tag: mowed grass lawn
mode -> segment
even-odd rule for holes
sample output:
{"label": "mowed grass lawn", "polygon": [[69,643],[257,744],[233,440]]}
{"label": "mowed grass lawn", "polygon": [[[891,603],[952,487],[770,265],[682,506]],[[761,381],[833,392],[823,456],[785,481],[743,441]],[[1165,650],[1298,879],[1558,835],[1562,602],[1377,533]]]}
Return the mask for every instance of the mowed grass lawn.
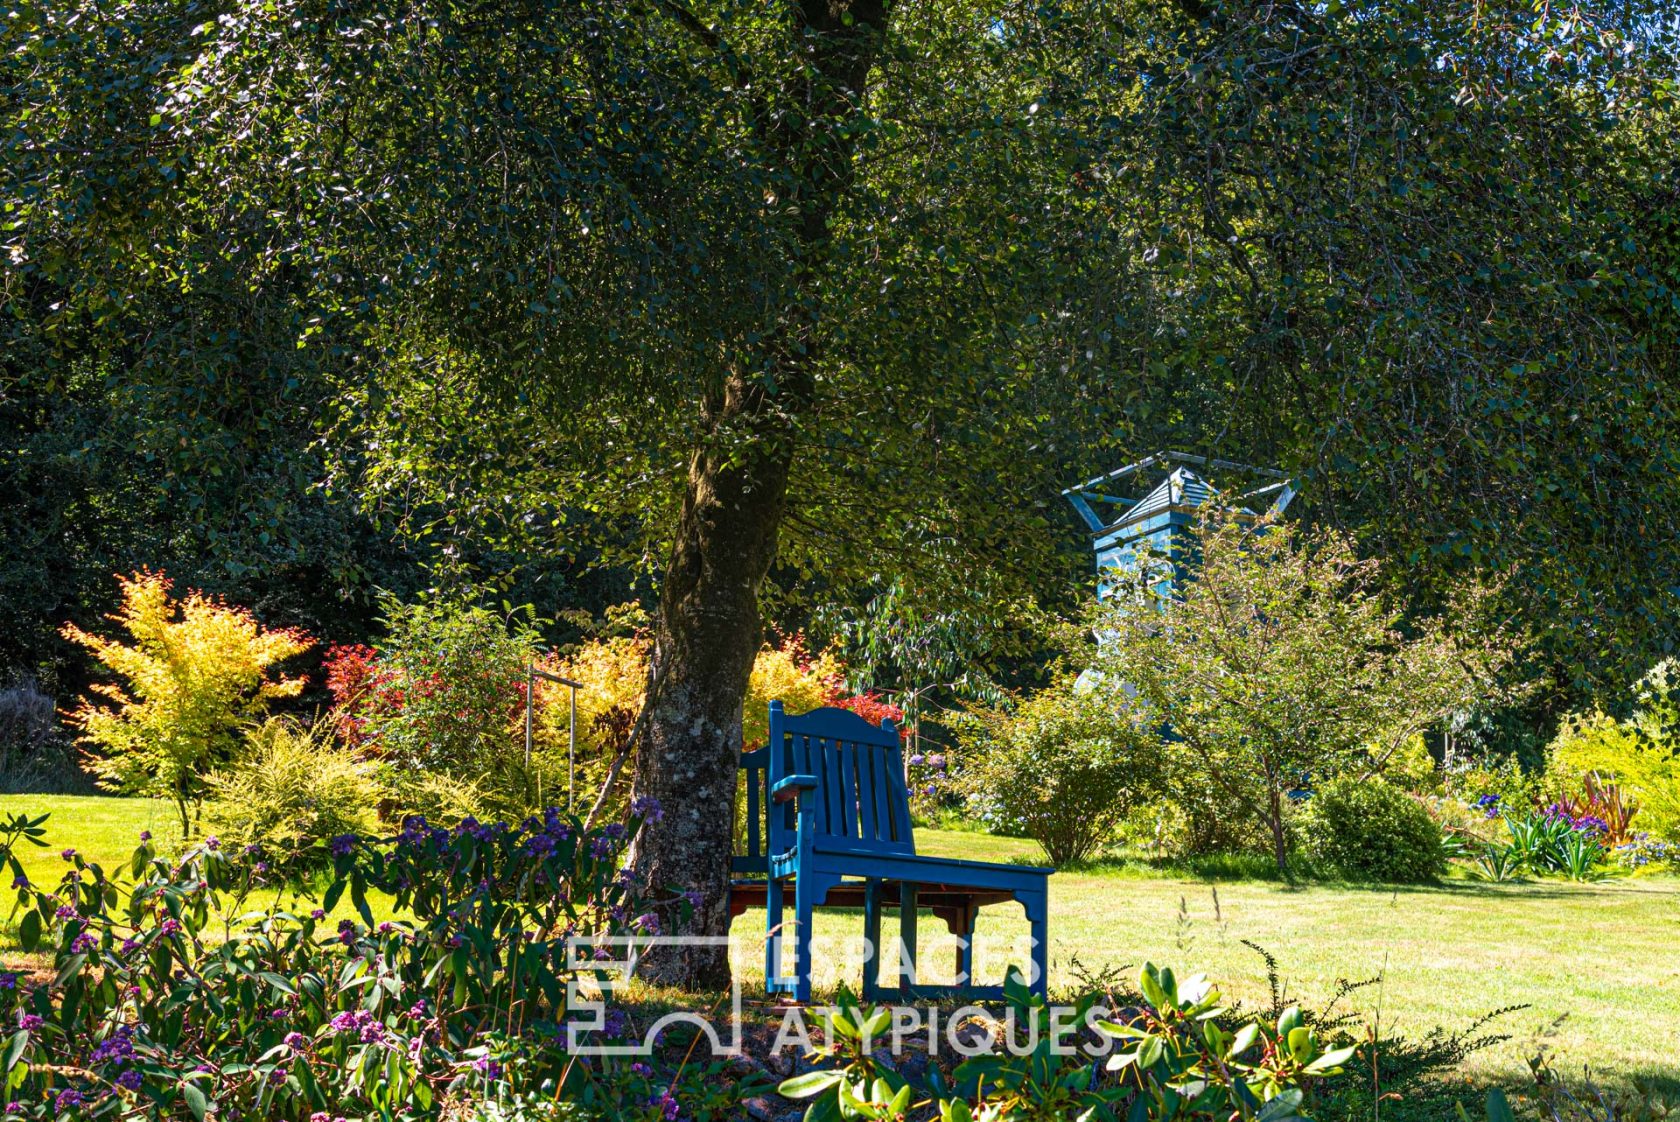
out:
{"label": "mowed grass lawn", "polygon": [[[1382,975],[1383,983],[1352,994],[1345,1006],[1368,1020],[1380,1014],[1384,1034],[1422,1035],[1434,1028],[1459,1029],[1495,1007],[1528,1005],[1496,1023],[1514,1038],[1473,1058],[1464,1074],[1507,1081],[1525,1072],[1524,1061],[1544,1039],[1563,1072],[1586,1065],[1619,1081],[1639,1074],[1680,1081],[1680,879],[1621,878],[1581,885],[1552,880],[1509,885],[1459,881],[1418,889],[1139,877],[1135,874],[1068,873],[1051,878],[1052,987],[1072,984],[1075,954],[1087,970],[1152,961],[1211,974],[1231,997],[1254,1004],[1266,998],[1265,964],[1243,941],[1255,942],[1276,956],[1290,995],[1308,1005],[1321,1005],[1340,981]],[[169,805],[144,800],[0,795],[0,813],[51,811],[47,847],[19,854],[34,881],[50,885],[63,871],[60,849],[73,845],[90,859],[115,865],[128,857],[142,828],[167,839],[176,829]],[[1031,842],[964,832],[923,830],[918,835],[919,850],[934,855],[1002,861],[1035,855]],[[751,911],[737,921],[741,975],[762,977],[762,912]],[[980,936],[1001,939],[1026,932],[1017,907],[997,904],[982,914]],[[856,912],[819,912],[818,937],[850,938],[862,929]],[[944,925],[924,915],[921,924],[929,981],[949,970],[948,957],[930,946]]]}

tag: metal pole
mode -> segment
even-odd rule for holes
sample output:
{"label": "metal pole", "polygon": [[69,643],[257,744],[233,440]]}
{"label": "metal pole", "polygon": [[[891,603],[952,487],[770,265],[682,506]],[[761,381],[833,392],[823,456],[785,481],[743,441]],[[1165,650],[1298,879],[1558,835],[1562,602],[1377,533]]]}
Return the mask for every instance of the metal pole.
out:
{"label": "metal pole", "polygon": [[533,718],[535,683],[538,678],[568,687],[569,694],[568,773],[568,812],[575,808],[575,766],[577,691],[582,687],[582,683],[539,669],[534,662],[528,665],[526,706],[525,711],[525,765],[530,766],[533,754]]}

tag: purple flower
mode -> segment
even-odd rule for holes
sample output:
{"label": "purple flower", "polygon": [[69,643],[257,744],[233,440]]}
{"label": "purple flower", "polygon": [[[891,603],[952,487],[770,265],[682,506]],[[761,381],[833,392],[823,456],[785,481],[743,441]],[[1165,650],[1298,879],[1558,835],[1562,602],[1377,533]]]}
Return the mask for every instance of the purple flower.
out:
{"label": "purple flower", "polygon": [[381,934],[389,934],[395,930],[395,926],[392,922],[386,921],[378,924],[377,930]]}
{"label": "purple flower", "polygon": [[56,917],[63,920],[78,920],[82,918],[77,909],[71,904],[66,903],[59,906],[56,911]]}
{"label": "purple flower", "polygon": [[33,1032],[42,1028],[44,1024],[43,1018],[33,1013],[21,1013],[18,1018],[20,1031]]}
{"label": "purple flower", "polygon": [[354,848],[356,841],[356,836],[352,834],[344,834],[333,837],[329,843],[329,851],[336,856],[345,856],[350,854]]}
{"label": "purple flower", "polygon": [[16,988],[17,974],[10,972],[0,972],[0,989],[10,990]]}
{"label": "purple flower", "polygon": [[301,1032],[293,1031],[286,1034],[283,1040],[284,1044],[295,1051],[301,1051],[307,1047],[307,1039]]}
{"label": "purple flower", "polygon": [[645,796],[633,800],[630,813],[646,822],[656,823],[662,820],[664,813],[659,800],[651,796]]}
{"label": "purple flower", "polygon": [[151,832],[148,830],[142,830],[139,834],[139,839],[141,843],[146,843],[151,840],[152,836]]}
{"label": "purple flower", "polygon": [[26,889],[31,886],[27,875],[19,874],[14,879],[12,886],[15,889]]}
{"label": "purple flower", "polygon": [[311,913],[311,918],[318,921],[325,918],[326,913],[324,909],[320,908],[315,908]]}
{"label": "purple flower", "polygon": [[920,753],[916,753],[909,756],[908,763],[913,766],[918,766],[926,763],[926,756]]}
{"label": "purple flower", "polygon": [[143,1081],[143,1077],[137,1069],[130,1068],[120,1073],[114,1081],[117,1085],[128,1091],[140,1091]]}
{"label": "purple flower", "polygon": [[73,860],[76,856],[77,851],[73,848],[66,848],[61,853],[62,860],[69,861]]}
{"label": "purple flower", "polygon": [[666,1122],[674,1122],[679,1117],[680,1107],[677,1101],[668,1088],[650,1100],[650,1105],[659,1107]]}
{"label": "purple flower", "polygon": [[97,1044],[89,1055],[89,1064],[109,1063],[121,1066],[134,1058],[134,1050],[132,1042],[133,1029],[125,1025],[117,1028],[111,1036]]}
{"label": "purple flower", "polygon": [[75,936],[70,945],[71,954],[81,954],[92,950],[96,944],[95,938],[89,933],[84,932]]}
{"label": "purple flower", "polygon": [[408,1009],[406,1014],[410,1019],[421,1020],[426,1018],[428,1014],[428,1006],[425,999],[421,999]]}
{"label": "purple flower", "polygon": [[181,925],[178,921],[171,917],[163,920],[158,929],[159,933],[164,936],[169,936],[177,934],[181,931]]}
{"label": "purple flower", "polygon": [[340,920],[337,939],[345,946],[352,946],[356,940],[356,926],[352,920]]}
{"label": "purple flower", "polygon": [[631,1064],[630,1071],[635,1074],[645,1077],[652,1075],[652,1070],[649,1066],[638,1061]]}
{"label": "purple flower", "polygon": [[55,1101],[55,1109],[61,1113],[69,1109],[82,1104],[85,1100],[85,1096],[81,1092],[74,1089],[67,1089],[59,1093]]}
{"label": "purple flower", "polygon": [[698,909],[703,905],[705,898],[704,893],[697,889],[691,889],[683,892],[682,895],[685,901],[693,908]]}
{"label": "purple flower", "polygon": [[658,935],[660,931],[660,923],[657,915],[649,912],[637,917],[633,925],[643,933],[649,935]]}
{"label": "purple flower", "polygon": [[495,1080],[501,1077],[503,1069],[501,1064],[497,1061],[488,1057],[481,1057],[474,1060],[471,1066],[474,1070],[488,1079]]}
{"label": "purple flower", "polygon": [[211,851],[217,851],[220,847],[220,842],[219,837],[212,835],[206,838],[204,843],[206,848]]}

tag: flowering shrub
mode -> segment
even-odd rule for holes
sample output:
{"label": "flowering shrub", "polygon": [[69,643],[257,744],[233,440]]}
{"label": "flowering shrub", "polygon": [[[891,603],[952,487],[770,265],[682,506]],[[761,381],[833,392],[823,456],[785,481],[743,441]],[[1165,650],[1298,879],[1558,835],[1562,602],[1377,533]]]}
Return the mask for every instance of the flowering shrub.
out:
{"label": "flowering shrub", "polygon": [[1648,833],[1638,833],[1612,850],[1611,856],[1618,867],[1630,871],[1660,871],[1669,866],[1680,865],[1680,846],[1654,839]]}
{"label": "flowering shrub", "polygon": [[[262,880],[260,868],[211,836],[170,862],[143,836],[126,871],[112,874],[66,849],[66,874],[52,889],[30,885],[12,851],[17,844],[43,844],[44,820],[16,817],[0,826],[0,854],[16,879],[19,942],[52,958],[51,984],[0,973],[0,1016],[16,1027],[4,1052],[10,1117],[125,1117],[328,1119],[345,1116],[407,1118],[428,1115],[441,1100],[498,1077],[505,1052],[518,1052],[532,1081],[549,1081],[552,1097],[581,1095],[603,1072],[569,1060],[554,1041],[567,1014],[568,937],[648,932],[687,920],[688,901],[656,899],[619,867],[628,841],[658,807],[644,803],[627,822],[590,833],[552,810],[517,826],[469,823],[447,830],[411,818],[395,838],[340,836],[327,845],[335,876],[320,902],[285,893],[267,909],[247,915],[250,893]],[[368,899],[376,889],[393,897],[393,919],[376,923]],[[339,899],[348,899],[357,918],[332,918]]]}
{"label": "flowering shrub", "polygon": [[1596,878],[1607,856],[1601,841],[1603,824],[1595,820],[1575,820],[1562,808],[1554,806],[1541,811],[1503,812],[1502,816],[1510,839],[1507,845],[1490,845],[1481,855],[1481,870],[1493,879],[1504,880],[1523,873],[1540,875],[1561,874],[1578,881]]}
{"label": "flowering shrub", "polygon": [[180,601],[171,597],[171,582],[161,574],[143,571],[119,580],[122,606],[108,617],[130,635],[132,644],[91,634],[67,623],[63,636],[88,649],[101,664],[125,684],[99,684],[69,717],[91,749],[90,765],[106,787],[127,793],[170,798],[176,803],[184,835],[191,832],[189,809],[203,799],[203,777],[214,766],[234,758],[240,745],[240,725],[263,715],[272,699],[297,695],[304,679],[270,676],[274,666],[309,649],[313,642],[299,631],[264,629],[249,612],[193,591]]}
{"label": "flowering shrub", "polygon": [[[1640,828],[1671,841],[1680,841],[1680,724],[1671,724],[1664,709],[1648,699],[1648,708],[1637,711],[1631,721],[1621,722],[1600,714],[1567,718],[1549,749],[1547,776],[1555,790],[1578,791],[1589,778],[1614,785],[1629,805],[1637,802]],[[1665,662],[1648,676],[1641,697],[1650,699],[1653,677],[1666,682]]]}

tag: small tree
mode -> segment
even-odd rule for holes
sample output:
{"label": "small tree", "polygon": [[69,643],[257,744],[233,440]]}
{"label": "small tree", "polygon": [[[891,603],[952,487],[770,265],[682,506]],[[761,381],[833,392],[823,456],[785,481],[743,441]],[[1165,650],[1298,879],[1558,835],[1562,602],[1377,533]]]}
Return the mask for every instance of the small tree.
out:
{"label": "small tree", "polygon": [[192,830],[191,810],[205,794],[204,777],[216,766],[233,759],[241,744],[240,726],[263,716],[271,700],[298,694],[304,678],[270,677],[271,668],[313,646],[301,631],[264,629],[250,613],[193,590],[179,602],[171,597],[171,582],[162,574],[143,571],[119,580],[122,606],[108,618],[130,634],[131,644],[90,634],[68,623],[61,634],[83,646],[124,684],[98,684],[67,719],[81,730],[80,742],[90,748],[89,765],[107,789],[174,799],[185,837]]}
{"label": "small tree", "polygon": [[1154,594],[1149,576],[1157,560],[1146,558],[1130,591],[1114,595],[1101,612],[1099,666],[1107,678],[1130,688],[1170,732],[1184,780],[1205,784],[1266,832],[1279,869],[1287,870],[1285,818],[1290,790],[1337,774],[1375,775],[1406,740],[1479,697],[1509,660],[1509,647],[1497,632],[1474,639],[1451,629],[1442,618],[1407,621],[1378,594],[1379,565],[1357,557],[1348,538],[1334,533],[1306,533],[1280,521],[1260,524],[1216,513],[1197,527],[1192,578],[1171,598]]}

